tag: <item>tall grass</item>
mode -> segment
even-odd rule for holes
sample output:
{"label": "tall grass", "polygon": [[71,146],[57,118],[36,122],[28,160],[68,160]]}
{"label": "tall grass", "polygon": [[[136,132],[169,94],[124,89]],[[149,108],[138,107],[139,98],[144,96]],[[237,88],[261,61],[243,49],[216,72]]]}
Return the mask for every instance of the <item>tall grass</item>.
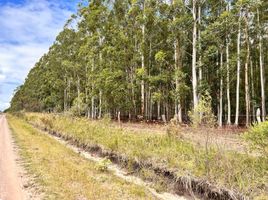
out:
{"label": "tall grass", "polygon": [[104,170],[107,163],[102,163],[101,170],[99,165],[84,158],[53,139],[44,134],[23,121],[9,115],[8,120],[17,144],[20,150],[20,154],[27,170],[36,180],[41,190],[44,192],[43,199],[48,200],[69,200],[88,199],[101,200],[105,199],[109,200],[134,199],[157,199],[145,188],[125,181],[117,177],[107,170]]}
{"label": "tall grass", "polygon": [[106,122],[98,121],[92,121],[82,118],[72,118],[61,115],[46,114],[28,113],[25,117],[27,121],[31,122],[44,128],[47,128],[76,139],[79,143],[92,145],[99,144],[105,148],[127,156],[128,158],[143,161],[148,161],[160,166],[164,166],[168,168],[176,170],[178,176],[193,176],[198,178],[207,180],[216,185],[238,191],[253,198],[261,195],[268,196],[268,160],[263,157],[256,157],[232,151],[226,151],[215,149],[211,147],[207,150],[200,147],[196,147],[189,143],[180,139],[166,135],[142,134],[138,134],[134,132],[115,127]]}

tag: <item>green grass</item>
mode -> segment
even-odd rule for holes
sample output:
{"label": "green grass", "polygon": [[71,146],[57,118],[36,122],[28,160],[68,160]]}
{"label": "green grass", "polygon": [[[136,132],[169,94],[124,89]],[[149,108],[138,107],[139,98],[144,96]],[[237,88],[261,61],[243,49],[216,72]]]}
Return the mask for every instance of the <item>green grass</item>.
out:
{"label": "green grass", "polygon": [[27,120],[40,126],[45,127],[69,136],[76,139],[81,143],[86,144],[99,144],[106,148],[127,156],[131,159],[145,160],[161,165],[176,169],[179,176],[187,176],[189,175],[207,180],[219,186],[223,186],[243,193],[251,197],[255,197],[263,195],[268,197],[268,163],[267,159],[259,157],[252,157],[248,155],[230,151],[226,152],[211,148],[206,152],[203,148],[194,146],[184,141],[166,136],[167,135],[139,134],[111,126],[105,121],[92,121],[82,118],[72,118],[60,115],[29,113],[25,115]]}
{"label": "green grass", "polygon": [[108,171],[105,172],[97,170],[96,163],[90,161],[83,158],[79,155],[53,139],[32,127],[24,121],[9,115],[8,118],[9,124],[15,138],[16,142],[19,147],[22,159],[25,163],[26,170],[35,177],[38,184],[44,192],[44,199],[49,200],[56,199],[67,200],[90,199],[95,200],[136,199],[156,199],[142,187],[128,183],[123,180],[118,178]]}

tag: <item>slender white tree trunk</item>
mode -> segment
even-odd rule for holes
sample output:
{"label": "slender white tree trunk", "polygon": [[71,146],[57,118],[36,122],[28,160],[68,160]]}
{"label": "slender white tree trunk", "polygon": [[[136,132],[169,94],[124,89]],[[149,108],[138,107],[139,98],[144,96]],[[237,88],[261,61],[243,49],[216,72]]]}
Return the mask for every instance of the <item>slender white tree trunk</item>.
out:
{"label": "slender white tree trunk", "polygon": [[[265,98],[266,100],[265,93],[265,75],[263,63],[262,44],[263,37],[262,36],[259,29],[259,57],[260,69],[260,73],[261,89],[261,99],[262,117],[262,121],[265,121],[266,115],[266,111]],[[258,26],[260,30],[261,26],[260,28],[259,10],[257,8],[257,12]]]}
{"label": "slender white tree trunk", "polygon": [[[95,103],[94,92],[93,94],[94,90],[94,86],[95,88],[94,84],[94,80],[91,79],[91,118],[94,119],[96,115],[95,114]],[[93,64],[91,69],[91,73],[93,74],[95,67],[94,58],[93,60]]]}
{"label": "slender white tree trunk", "polygon": [[[228,34],[226,38],[226,72],[227,70],[226,79],[226,84],[227,106],[227,125],[231,125],[231,107],[230,90],[230,64],[229,53],[230,39],[230,35]],[[227,1],[227,4],[226,9],[228,13],[230,10],[230,1]]]}
{"label": "slender white tree trunk", "polygon": [[102,92],[100,89],[99,96],[99,113],[98,118],[101,119],[102,115]]}
{"label": "slender white tree trunk", "polygon": [[220,75],[219,73],[220,77],[220,94],[219,109],[219,116],[218,123],[219,127],[222,127],[222,123],[223,107],[223,80],[222,76],[223,64],[223,50],[221,50],[220,55]]}
{"label": "slender white tree trunk", "polygon": [[248,71],[249,60],[250,56],[249,37],[248,32],[248,19],[246,14],[245,19],[245,25],[246,23],[245,33],[247,49],[247,52],[245,66],[245,95],[246,111],[246,126],[248,126],[250,122],[249,114],[250,112],[250,103],[249,88]]}
{"label": "slender white tree trunk", "polygon": [[227,75],[226,79],[227,83],[226,82],[227,92],[227,125],[231,125],[231,109],[230,92],[230,74],[229,67],[230,69],[229,58],[229,47],[230,43],[229,39],[229,35],[228,35],[226,43],[226,65]]}
{"label": "slender white tree trunk", "polygon": [[157,119],[160,120],[161,119],[160,110],[160,101],[158,101],[157,104]]}
{"label": "slender white tree trunk", "polygon": [[[178,39],[176,39],[174,45],[174,49],[175,65],[175,71],[178,72],[180,71],[181,59],[181,55]],[[176,101],[175,110],[176,116],[176,120],[180,121],[178,122],[181,123],[182,123],[182,119],[181,104],[180,98],[179,97]],[[176,92],[178,92],[179,88],[179,83],[180,85],[179,81],[178,74],[177,74],[175,82],[176,86]]]}
{"label": "slender white tree trunk", "polygon": [[[250,75],[251,79],[250,77],[251,81],[251,98],[254,99],[255,99],[255,95],[254,84],[254,79],[253,64],[252,59],[250,59]],[[255,121],[255,104],[253,100],[252,103],[252,110],[251,108],[252,112],[252,119],[254,123]]]}
{"label": "slender white tree trunk", "polygon": [[193,5],[192,12],[194,24],[193,25],[193,39],[192,43],[193,47],[192,54],[192,78],[193,96],[194,110],[196,110],[198,104],[197,89],[197,79],[196,68],[196,64],[197,44],[197,27],[196,6],[196,0],[193,0]]}
{"label": "slender white tree trunk", "polygon": [[65,113],[68,109],[67,110],[68,104],[67,106],[68,98],[68,79],[67,78],[65,79],[66,85],[66,86],[64,90],[64,111]]}
{"label": "slender white tree trunk", "polygon": [[199,72],[199,79],[201,85],[201,81],[203,77],[202,74],[202,63],[201,48],[201,27],[200,29],[201,25],[201,3],[199,3],[198,10],[198,23],[199,27],[198,32],[198,42],[199,58],[198,62]]}
{"label": "slender white tree trunk", "polygon": [[[179,72],[180,68],[182,64],[181,59],[182,59],[181,56],[180,45],[179,41],[175,35],[174,48],[174,56],[175,64],[174,69],[175,67],[175,72]],[[177,122],[182,123],[182,119],[181,104],[180,98],[177,98],[175,102],[175,109],[176,121],[179,121]],[[178,75],[177,73],[175,81],[176,87],[176,92],[178,92],[179,88],[179,80]],[[172,4],[176,3],[172,0],[169,2]],[[175,17],[173,17],[173,21],[175,21]]]}
{"label": "slender white tree trunk", "polygon": [[91,118],[94,119],[95,117],[95,101],[94,96],[92,96],[91,101]]}
{"label": "slender white tree trunk", "polygon": [[80,94],[80,78],[77,74],[77,92],[78,106],[77,104],[78,108],[78,110],[79,116],[81,113],[81,107],[80,102],[81,104],[80,97],[81,99]]}
{"label": "slender white tree trunk", "polygon": [[242,12],[240,8],[239,18],[238,27],[237,45],[237,76],[236,93],[236,108],[235,121],[235,125],[238,126],[239,114],[239,103],[240,97],[239,99],[240,85],[240,70],[241,66],[240,55],[240,48],[241,32],[241,16]]}
{"label": "slender white tree trunk", "polygon": [[[143,22],[142,29],[142,39],[141,56],[142,68],[145,72],[145,58],[144,53],[145,37],[145,25]],[[141,114],[144,118],[145,104],[145,84],[143,79],[141,82]],[[145,19],[145,2],[144,0],[143,7],[143,19]]]}

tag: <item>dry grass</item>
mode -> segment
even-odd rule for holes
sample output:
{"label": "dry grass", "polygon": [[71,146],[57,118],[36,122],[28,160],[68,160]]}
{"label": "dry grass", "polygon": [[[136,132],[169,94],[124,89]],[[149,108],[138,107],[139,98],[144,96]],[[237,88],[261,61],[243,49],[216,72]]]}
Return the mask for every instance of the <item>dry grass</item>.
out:
{"label": "dry grass", "polygon": [[23,121],[11,116],[8,116],[9,123],[15,137],[17,143],[20,148],[20,153],[22,158],[25,162],[27,171],[34,175],[38,184],[42,187],[45,194],[45,199],[78,200],[95,199],[93,200],[116,199],[156,199],[142,187],[131,184],[119,179],[107,171],[101,171],[97,169],[96,164],[83,158],[66,147],[27,124]]}
{"label": "dry grass", "polygon": [[260,157],[252,157],[246,154],[242,154],[232,151],[227,152],[210,147],[206,149],[200,147],[196,147],[187,142],[165,135],[145,134],[138,134],[118,128],[110,126],[104,122],[90,121],[86,119],[76,118],[71,118],[59,115],[37,114],[26,114],[26,119],[32,123],[61,133],[76,140],[79,143],[87,145],[88,144],[92,145],[97,144],[101,145],[105,148],[127,156],[131,160],[147,161],[176,170],[178,176],[192,176],[209,181],[212,183],[221,187],[225,187],[235,191],[243,193],[251,198],[261,196],[268,197],[268,163],[267,159]]}

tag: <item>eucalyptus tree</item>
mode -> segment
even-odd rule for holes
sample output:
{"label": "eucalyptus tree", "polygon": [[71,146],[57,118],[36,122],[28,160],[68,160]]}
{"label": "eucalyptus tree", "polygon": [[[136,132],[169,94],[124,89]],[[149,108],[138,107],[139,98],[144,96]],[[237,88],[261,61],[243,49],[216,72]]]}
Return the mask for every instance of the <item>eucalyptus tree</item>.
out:
{"label": "eucalyptus tree", "polygon": [[[99,0],[94,0],[87,3],[81,4],[76,15],[72,16],[47,53],[36,64],[29,74],[23,86],[17,90],[11,103],[11,109],[16,110],[24,109],[34,111],[70,111],[93,118],[101,118],[104,113],[109,113],[113,116],[125,115],[131,118],[135,117],[147,119],[160,119],[163,114],[168,120],[175,116],[177,121],[187,120],[187,112],[198,105],[198,99],[204,94],[209,94],[213,97],[211,105],[214,113],[218,113],[218,125],[231,124],[231,115],[235,114],[235,125],[243,122],[242,114],[246,116],[246,125],[251,122],[250,112],[254,115],[256,105],[261,104],[263,121],[266,114],[265,94],[267,89],[265,74],[267,52],[267,18],[265,14],[268,4],[264,1],[242,0],[190,0],[186,1],[182,0],[163,1],[159,0],[135,0],[131,1],[117,0],[113,1]],[[236,83],[236,87],[231,87]]]}

